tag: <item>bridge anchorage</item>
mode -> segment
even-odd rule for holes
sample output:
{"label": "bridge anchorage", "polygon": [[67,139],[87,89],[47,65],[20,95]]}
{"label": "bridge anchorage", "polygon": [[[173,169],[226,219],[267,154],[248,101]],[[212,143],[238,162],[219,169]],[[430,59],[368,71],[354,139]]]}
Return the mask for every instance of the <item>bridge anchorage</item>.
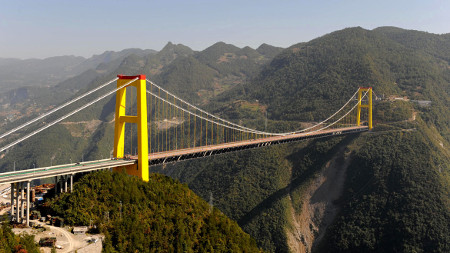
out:
{"label": "bridge anchorage", "polygon": [[[323,121],[298,131],[282,133],[272,133],[249,128],[236,124],[211,114],[183,100],[147,79],[144,75],[134,76],[118,75],[117,87],[121,87],[124,83],[132,81],[127,86],[132,86],[136,88],[137,116],[131,116],[125,115],[126,107],[126,88],[117,90],[116,97],[114,151],[115,159],[136,160],[135,164],[114,168],[115,172],[125,170],[128,174],[140,177],[144,182],[149,180],[148,166],[208,156],[246,149],[266,146],[307,139],[339,135],[372,130],[372,87],[361,87],[339,110]],[[138,155],[124,155],[125,123],[137,124]],[[149,132],[147,130],[147,116],[148,112],[150,116]],[[149,100],[145,97],[146,93],[151,95]],[[357,100],[356,104],[350,103],[353,99]]]}
{"label": "bridge anchorage", "polygon": [[[372,87],[361,87],[353,95],[340,109],[321,122],[309,122],[302,130],[280,133],[275,133],[249,128],[211,114],[180,98],[149,80],[144,75],[132,76],[117,75],[119,76],[31,120],[0,135],[0,140],[4,141],[6,137],[29,125],[42,119],[79,100],[117,81],[117,88],[113,89],[52,122],[48,122],[38,129],[0,148],[0,153],[52,126],[107,97],[116,93],[115,120],[113,159],[106,159],[27,169],[0,173],[0,184],[11,184],[11,202],[13,206],[11,214],[11,218],[26,220],[28,226],[29,219],[24,217],[24,208],[26,202],[27,218],[30,204],[29,194],[31,180],[53,177],[60,191],[68,191],[67,184],[69,180],[71,191],[73,174],[105,169],[124,170],[129,174],[136,176],[145,181],[149,180],[149,166],[221,154],[246,149],[261,147],[308,139],[342,135],[372,130]],[[137,125],[137,155],[131,155],[133,149],[132,145],[126,154],[125,141],[125,127],[127,123]],[[136,115],[126,114],[127,104],[127,87],[136,89]],[[27,193],[24,200],[24,192],[25,188]],[[132,144],[132,135],[129,139]],[[128,96],[132,100],[133,96]]]}

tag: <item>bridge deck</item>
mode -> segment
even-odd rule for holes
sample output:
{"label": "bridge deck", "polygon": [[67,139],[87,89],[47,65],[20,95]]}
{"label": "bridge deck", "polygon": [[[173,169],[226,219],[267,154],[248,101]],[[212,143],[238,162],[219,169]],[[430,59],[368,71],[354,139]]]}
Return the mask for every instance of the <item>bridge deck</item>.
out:
{"label": "bridge deck", "polygon": [[9,183],[21,182],[25,181],[51,177],[58,176],[67,175],[109,168],[114,168],[114,167],[130,165],[135,163],[134,159],[129,161],[125,160],[118,160],[104,159],[102,160],[98,160],[86,162],[66,164],[48,167],[45,167],[33,169],[29,169],[12,172],[0,173],[0,184]]}
{"label": "bridge deck", "polygon": [[[314,132],[301,133],[282,136],[276,136],[264,138],[243,141],[220,144],[219,145],[203,146],[178,150],[169,151],[149,154],[148,158],[150,165],[154,165],[190,159],[203,157],[225,153],[235,151],[266,146],[302,140],[316,138],[341,135],[360,132],[368,131],[368,126],[360,126],[358,127],[351,127],[325,130]],[[137,156],[132,156],[131,159],[137,159]]]}
{"label": "bridge deck", "polygon": [[[359,127],[351,127],[327,130],[310,133],[303,133],[280,136],[276,136],[258,139],[207,146],[198,147],[157,153],[151,153],[148,157],[150,165],[154,165],[185,160],[215,155],[229,152],[278,144],[302,140],[316,138],[341,135],[360,132],[368,131],[368,126],[361,126]],[[130,165],[137,163],[137,157],[132,157],[132,160],[116,160],[106,159],[87,162],[67,164],[40,168],[23,170],[12,172],[0,173],[0,184],[19,182],[43,178],[47,178],[57,176],[67,175],[104,169]]]}

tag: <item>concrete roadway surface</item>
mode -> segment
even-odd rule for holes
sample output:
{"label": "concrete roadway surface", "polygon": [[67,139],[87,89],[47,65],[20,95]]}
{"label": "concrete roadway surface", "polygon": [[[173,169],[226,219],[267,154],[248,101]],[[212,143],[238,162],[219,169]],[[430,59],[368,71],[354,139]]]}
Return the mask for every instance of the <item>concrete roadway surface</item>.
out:
{"label": "concrete roadway surface", "polygon": [[29,169],[12,172],[8,172],[0,173],[0,184],[9,184],[15,182],[23,182],[28,180],[32,180],[57,176],[74,174],[82,172],[86,172],[108,168],[111,168],[121,166],[131,165],[136,162],[133,160],[118,160],[105,159],[101,160],[98,160],[86,162],[66,164],[48,167],[45,167],[33,169]]}
{"label": "concrete roadway surface", "polygon": [[[74,245],[78,244],[78,241],[73,237],[75,236],[64,229],[59,227],[50,226],[50,230],[57,235],[57,245],[60,245],[64,247],[60,252],[64,253],[68,252],[67,253],[72,251],[74,247]],[[59,235],[60,236],[65,239],[63,240],[58,240]]]}

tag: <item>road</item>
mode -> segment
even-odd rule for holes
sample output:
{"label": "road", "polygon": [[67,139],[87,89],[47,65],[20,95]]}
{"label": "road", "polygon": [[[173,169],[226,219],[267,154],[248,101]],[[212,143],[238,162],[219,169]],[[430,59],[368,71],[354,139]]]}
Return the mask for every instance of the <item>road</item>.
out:
{"label": "road", "polygon": [[43,178],[47,178],[56,176],[67,175],[84,172],[103,169],[111,167],[116,167],[130,165],[134,164],[136,162],[133,160],[118,160],[104,159],[95,161],[67,164],[40,168],[34,169],[30,169],[12,172],[0,173],[0,184],[5,184],[17,182],[21,182],[29,180],[33,180]]}
{"label": "road", "polygon": [[[77,242],[77,240],[73,238],[73,235],[64,229],[63,228],[51,226],[50,229],[52,231],[57,235],[60,234],[64,235],[68,243],[68,245],[60,245],[65,247],[61,250],[63,251],[57,251],[66,253],[67,252],[71,252],[74,248],[74,246]],[[57,243],[59,246],[58,242]]]}
{"label": "road", "polygon": [[[349,127],[333,129],[329,129],[318,131],[292,134],[247,140],[208,146],[204,146],[154,153],[150,153],[148,157],[150,165],[162,164],[172,162],[195,158],[197,158],[219,154],[240,150],[252,148],[261,147],[290,142],[308,139],[342,135],[347,134],[368,131],[368,126],[356,126],[354,127]],[[138,159],[138,156],[132,156],[131,159]]]}

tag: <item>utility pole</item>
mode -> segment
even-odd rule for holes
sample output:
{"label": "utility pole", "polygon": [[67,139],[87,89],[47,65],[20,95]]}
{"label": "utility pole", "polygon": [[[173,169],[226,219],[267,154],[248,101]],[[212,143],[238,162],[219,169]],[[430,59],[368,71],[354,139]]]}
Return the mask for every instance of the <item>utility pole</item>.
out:
{"label": "utility pole", "polygon": [[267,114],[267,109],[265,112],[265,132],[267,132],[267,121],[268,123]]}
{"label": "utility pole", "polygon": [[118,202],[120,203],[120,220],[122,217],[122,201]]}
{"label": "utility pole", "polygon": [[210,213],[212,213],[213,207],[213,195],[211,191],[210,194],[210,201],[209,199],[210,211],[209,209]]}

